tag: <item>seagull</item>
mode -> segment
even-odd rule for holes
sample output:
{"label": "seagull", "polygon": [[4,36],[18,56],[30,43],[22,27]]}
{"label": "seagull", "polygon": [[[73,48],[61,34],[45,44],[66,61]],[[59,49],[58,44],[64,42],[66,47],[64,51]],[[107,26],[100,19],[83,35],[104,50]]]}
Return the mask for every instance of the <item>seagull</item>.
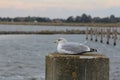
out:
{"label": "seagull", "polygon": [[87,46],[83,44],[75,42],[69,42],[64,38],[60,38],[58,39],[53,42],[59,44],[57,45],[57,49],[58,53],[62,53],[73,54],[81,54],[87,52],[97,52],[97,50],[95,49],[90,48]]}

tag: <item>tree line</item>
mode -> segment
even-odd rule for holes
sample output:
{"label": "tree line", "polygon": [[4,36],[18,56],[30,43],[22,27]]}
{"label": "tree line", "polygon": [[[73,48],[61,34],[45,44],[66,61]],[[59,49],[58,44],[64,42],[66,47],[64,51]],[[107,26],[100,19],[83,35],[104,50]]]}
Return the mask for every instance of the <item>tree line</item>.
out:
{"label": "tree line", "polygon": [[13,18],[7,17],[0,17],[0,22],[36,22],[34,23],[41,22],[66,22],[70,23],[68,22],[81,23],[116,23],[120,22],[120,17],[116,17],[113,15],[108,16],[110,17],[102,17],[104,18],[98,17],[93,17],[90,15],[88,15],[84,13],[85,14],[80,15],[82,16],[77,16],[73,17],[75,16],[70,16],[66,19],[61,19],[59,18],[55,19],[51,19],[48,17],[30,17],[32,16],[24,17],[17,17]]}

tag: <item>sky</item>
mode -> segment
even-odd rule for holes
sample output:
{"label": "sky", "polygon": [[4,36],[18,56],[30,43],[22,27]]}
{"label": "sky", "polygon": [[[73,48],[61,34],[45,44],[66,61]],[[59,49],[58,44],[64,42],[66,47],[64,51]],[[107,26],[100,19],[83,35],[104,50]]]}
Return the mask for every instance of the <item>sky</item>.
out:
{"label": "sky", "polygon": [[0,0],[0,17],[19,17],[34,16],[54,18],[66,18],[70,16],[79,16],[84,13],[85,13],[94,17],[98,16],[101,17],[107,17],[111,15],[112,14],[113,14],[118,17],[120,17],[120,0]]}

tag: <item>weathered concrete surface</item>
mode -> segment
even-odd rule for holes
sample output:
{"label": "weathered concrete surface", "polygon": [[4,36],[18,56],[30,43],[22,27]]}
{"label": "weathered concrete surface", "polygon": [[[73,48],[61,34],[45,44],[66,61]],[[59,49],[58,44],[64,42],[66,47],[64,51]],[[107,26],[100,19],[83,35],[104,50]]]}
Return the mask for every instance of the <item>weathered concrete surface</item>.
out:
{"label": "weathered concrete surface", "polygon": [[99,53],[88,53],[80,55],[72,55],[64,54],[54,53],[52,54],[48,54],[46,57],[46,80],[109,80],[109,60],[106,56],[98,54]]}

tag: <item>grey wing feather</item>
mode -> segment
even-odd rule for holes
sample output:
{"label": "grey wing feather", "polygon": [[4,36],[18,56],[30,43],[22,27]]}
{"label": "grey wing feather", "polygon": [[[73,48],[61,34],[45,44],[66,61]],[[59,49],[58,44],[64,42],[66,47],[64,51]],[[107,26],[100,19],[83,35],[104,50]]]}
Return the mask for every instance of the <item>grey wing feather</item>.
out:
{"label": "grey wing feather", "polygon": [[62,49],[73,52],[74,53],[81,53],[87,51],[88,51],[88,47],[84,45],[72,43],[66,43],[68,44],[64,44],[62,47]]}

